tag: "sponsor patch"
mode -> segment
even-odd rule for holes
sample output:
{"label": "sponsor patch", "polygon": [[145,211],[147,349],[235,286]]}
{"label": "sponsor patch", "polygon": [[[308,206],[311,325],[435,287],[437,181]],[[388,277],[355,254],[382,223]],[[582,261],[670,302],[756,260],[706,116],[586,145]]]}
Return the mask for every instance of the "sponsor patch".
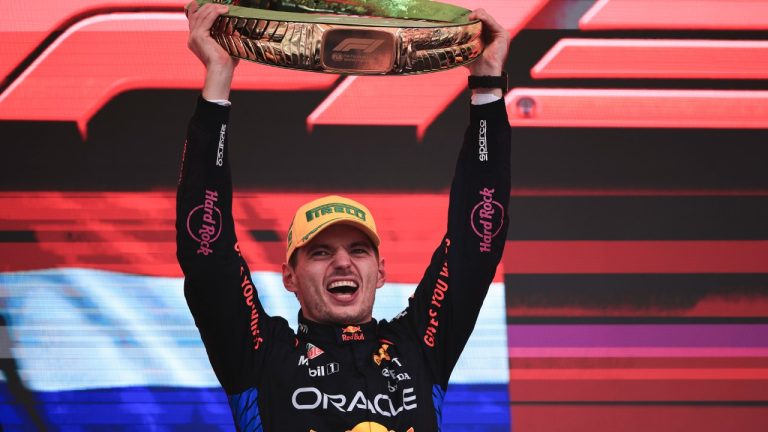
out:
{"label": "sponsor patch", "polygon": [[504,217],[504,207],[498,202],[494,198],[495,189],[483,188],[479,193],[483,199],[473,208],[471,216],[471,222],[472,228],[475,233],[480,239],[479,248],[480,252],[490,252],[492,239],[498,235],[502,228]]}
{"label": "sponsor patch", "polygon": [[221,126],[218,144],[216,161],[216,165],[220,167],[223,166],[224,150],[224,144],[226,135],[226,131],[227,125],[223,123]]}
{"label": "sponsor patch", "polygon": [[217,240],[221,233],[222,227],[222,214],[220,210],[216,205],[218,198],[218,191],[205,190],[205,194],[204,203],[192,209],[189,213],[187,219],[187,230],[191,238],[200,244],[196,254],[202,254],[206,256],[213,252],[213,248],[212,244]]}
{"label": "sponsor patch", "polygon": [[241,287],[243,291],[242,292],[246,304],[250,309],[250,333],[252,334],[253,350],[258,350],[263,342],[263,338],[260,336],[259,321],[259,311],[257,307],[256,292],[248,272],[241,266],[240,272],[242,277]]}
{"label": "sponsor patch", "polygon": [[352,325],[342,328],[341,338],[343,342],[356,341],[360,341],[365,340],[365,337],[360,326],[350,326]]}
{"label": "sponsor patch", "polygon": [[340,371],[340,364],[336,362],[332,362],[325,365],[321,365],[314,367],[308,368],[308,375],[313,378],[326,376],[334,374]]}
{"label": "sponsor patch", "polygon": [[488,159],[487,131],[487,124],[486,120],[480,120],[479,128],[478,145],[478,159],[481,161],[487,161]]}
{"label": "sponsor patch", "polygon": [[380,366],[383,360],[390,361],[391,359],[387,351],[388,347],[389,349],[389,344],[383,343],[378,350],[378,352],[373,354],[373,359],[376,364]]}
{"label": "sponsor patch", "polygon": [[315,219],[325,215],[329,215],[335,213],[346,213],[362,221],[366,221],[366,213],[361,209],[350,204],[338,203],[330,203],[308,210],[305,214],[307,223]]}
{"label": "sponsor patch", "polygon": [[310,343],[306,343],[307,352],[307,356],[310,360],[315,358],[323,354],[324,352],[323,350],[317,347]]}
{"label": "sponsor patch", "polygon": [[363,391],[358,391],[352,396],[341,394],[327,394],[314,387],[304,387],[294,390],[291,400],[293,407],[298,410],[329,410],[343,412],[367,411],[387,417],[395,417],[402,412],[418,408],[414,388],[406,388],[402,390],[402,394],[394,397],[384,394],[371,395],[370,399]]}

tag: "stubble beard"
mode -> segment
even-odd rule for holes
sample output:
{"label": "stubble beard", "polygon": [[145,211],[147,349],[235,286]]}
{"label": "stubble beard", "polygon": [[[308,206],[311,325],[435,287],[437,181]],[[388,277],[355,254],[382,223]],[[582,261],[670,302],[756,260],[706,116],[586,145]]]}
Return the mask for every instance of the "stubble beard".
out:
{"label": "stubble beard", "polygon": [[346,325],[355,324],[361,324],[369,321],[372,313],[373,301],[368,308],[361,305],[356,305],[353,307],[346,307],[334,309],[330,304],[330,300],[326,299],[321,299],[313,302],[313,310],[314,320],[324,324]]}

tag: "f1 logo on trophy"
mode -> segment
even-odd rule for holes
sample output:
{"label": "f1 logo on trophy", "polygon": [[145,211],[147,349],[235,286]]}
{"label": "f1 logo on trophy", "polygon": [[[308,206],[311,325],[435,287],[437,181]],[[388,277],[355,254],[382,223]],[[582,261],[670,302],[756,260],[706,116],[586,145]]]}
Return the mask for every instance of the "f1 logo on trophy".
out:
{"label": "f1 logo on trophy", "polygon": [[453,5],[426,0],[196,0],[198,4],[221,3],[230,5],[230,11],[217,19],[211,29],[211,35],[231,56],[268,65],[317,72],[360,75],[397,75],[435,72],[467,64],[477,58],[483,50],[482,27],[480,21],[468,19],[469,10]]}

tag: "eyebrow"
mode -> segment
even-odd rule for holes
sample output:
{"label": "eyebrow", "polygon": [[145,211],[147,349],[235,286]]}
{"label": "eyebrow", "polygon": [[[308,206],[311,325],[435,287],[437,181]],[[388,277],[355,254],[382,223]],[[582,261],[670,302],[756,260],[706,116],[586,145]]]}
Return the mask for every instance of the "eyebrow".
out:
{"label": "eyebrow", "polygon": [[[358,240],[360,241],[355,241],[351,243],[347,246],[348,248],[361,247],[365,247],[373,250],[373,244],[368,240]],[[332,249],[331,245],[324,243],[315,243],[305,247],[306,253],[317,249]]]}
{"label": "eyebrow", "polygon": [[359,247],[365,247],[371,249],[373,249],[373,244],[369,241],[355,241],[349,245],[350,248]]}

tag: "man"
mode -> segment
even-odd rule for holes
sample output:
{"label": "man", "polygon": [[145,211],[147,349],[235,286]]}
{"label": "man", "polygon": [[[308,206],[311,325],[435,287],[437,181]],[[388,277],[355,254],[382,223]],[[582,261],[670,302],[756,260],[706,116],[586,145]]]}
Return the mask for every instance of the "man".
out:
{"label": "man", "polygon": [[[286,289],[296,295],[301,307],[297,334],[279,317],[270,317],[260,303],[247,266],[237,244],[231,210],[232,193],[228,161],[227,126],[230,84],[236,64],[211,38],[208,31],[216,17],[228,9],[223,5],[188,6],[190,28],[189,47],[206,67],[205,86],[189,127],[182,165],[177,204],[178,259],[185,275],[185,295],[215,372],[228,397],[238,431],[369,431],[423,432],[440,430],[441,408],[449,377],[473,328],[502,253],[507,225],[505,213],[509,194],[510,131],[501,89],[475,89],[468,128],[451,189],[447,231],[406,309],[390,322],[371,319],[376,290],[385,283],[385,264],[378,251],[379,236],[372,216],[366,206],[346,198],[331,195],[303,205],[296,213],[289,231],[283,279]],[[485,12],[479,9],[472,14],[483,21],[488,42],[485,52],[470,68],[473,75],[500,76],[509,45],[508,33]]]}

